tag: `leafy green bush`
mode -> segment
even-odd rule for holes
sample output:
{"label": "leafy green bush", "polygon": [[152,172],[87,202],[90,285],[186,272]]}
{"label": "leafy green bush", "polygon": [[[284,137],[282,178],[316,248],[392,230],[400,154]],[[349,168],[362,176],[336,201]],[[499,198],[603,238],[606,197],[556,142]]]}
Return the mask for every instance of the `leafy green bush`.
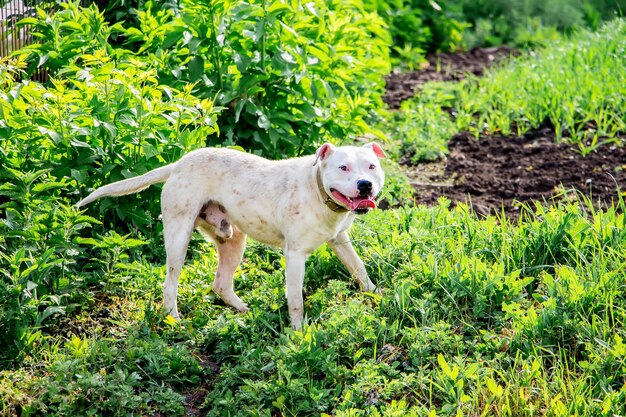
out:
{"label": "leafy green bush", "polygon": [[[244,3],[234,1],[182,2],[179,8],[154,8],[148,3],[145,9],[137,10],[138,26],[108,25],[95,7],[82,10],[73,5],[64,5],[64,10],[50,17],[41,11],[38,18],[26,19],[24,24],[32,24],[36,35],[44,41],[23,50],[32,66],[45,67],[53,71],[73,64],[84,69],[83,56],[98,51],[114,61],[124,57],[130,61],[129,51],[112,45],[108,39],[115,34],[115,45],[121,42],[136,52],[131,60],[145,62],[157,71],[158,84],[189,91],[194,98],[213,100],[220,111],[217,122],[221,129],[218,135],[206,137],[206,145],[236,145],[274,158],[310,152],[323,140],[341,141],[373,130],[367,122],[377,108],[382,107],[383,75],[389,71],[388,48],[389,39],[381,20],[374,14],[365,12],[359,0],[347,2],[319,0],[300,5],[260,1]],[[56,76],[65,77],[73,75],[60,71]]]}
{"label": "leafy green bush", "polygon": [[474,29],[469,41],[471,45],[497,45],[514,42],[526,31],[527,25],[535,19],[536,29],[554,28],[560,31],[568,31],[585,26],[584,11],[580,1],[570,0],[563,0],[547,2],[538,0],[530,0],[518,2],[511,2],[499,0],[481,0],[479,1],[464,1],[462,6],[464,14]]}
{"label": "leafy green bush", "polygon": [[[138,61],[112,61],[100,52],[93,55],[82,55],[83,67],[72,65],[63,69],[64,79],[53,79],[48,87],[36,83],[8,81],[1,95],[3,99],[0,109],[2,124],[3,152],[0,157],[5,167],[25,172],[49,169],[51,175],[58,180],[70,180],[75,191],[79,185],[87,190],[107,182],[115,181],[146,172],[153,168],[176,160],[187,151],[202,146],[205,136],[216,131],[215,116],[216,110],[210,100],[197,99],[188,92],[158,85],[154,71]],[[158,212],[157,189],[115,203],[115,216],[107,226],[120,220],[149,234],[151,230],[153,214]],[[101,207],[102,213],[113,205],[105,202]],[[137,203],[143,197],[144,204]]]}
{"label": "leafy green bush", "polygon": [[393,40],[393,65],[402,69],[414,70],[423,62],[425,54],[440,51],[446,52],[477,47],[499,46],[503,44],[525,48],[544,46],[561,38],[563,34],[571,34],[582,28],[598,29],[604,21],[622,16],[626,10],[626,0],[560,0],[556,1],[528,0],[511,2],[506,0],[464,0],[451,2],[424,0],[365,0],[366,8],[379,14],[387,24]]}
{"label": "leafy green bush", "polygon": [[[51,36],[50,41],[23,52],[38,62],[58,66],[57,76],[45,86],[31,81],[18,81],[26,64],[20,56],[0,61],[0,184],[0,268],[3,272],[0,287],[0,339],[3,344],[2,361],[19,359],[38,343],[52,319],[76,309],[78,302],[90,298],[89,284],[100,279],[102,269],[84,269],[93,253],[79,238],[88,225],[106,242],[105,230],[114,228],[122,232],[139,228],[143,235],[157,236],[158,229],[151,220],[158,211],[158,190],[151,190],[139,197],[118,201],[113,216],[98,216],[107,219],[102,226],[95,218],[80,215],[72,206],[79,198],[79,185],[88,189],[146,171],[177,159],[188,150],[203,146],[205,136],[216,132],[216,109],[211,101],[196,98],[189,92],[158,85],[155,70],[128,55],[123,59],[114,60],[101,48],[106,42],[98,12],[93,8],[80,11],[75,5],[66,5],[61,12],[46,20],[43,14],[35,30]],[[99,207],[103,211],[111,207],[105,202]],[[75,19],[86,25],[76,25]]]}
{"label": "leafy green bush", "polygon": [[39,68],[45,68],[54,72],[76,61],[80,55],[106,49],[110,30],[105,21],[102,14],[93,6],[87,9],[80,8],[77,3],[59,3],[60,10],[51,10],[47,8],[37,8],[37,17],[28,17],[18,22],[18,26],[23,27],[27,26],[31,36],[38,41],[23,47],[18,53],[27,56],[29,64],[28,68],[29,74]]}
{"label": "leafy green bush", "polygon": [[76,308],[87,296],[81,289],[87,276],[79,276],[80,264],[86,259],[81,254],[79,245],[75,240],[81,230],[97,222],[93,219],[79,214],[65,203],[60,194],[68,191],[68,181],[55,181],[46,170],[23,173],[5,166],[1,169],[2,183],[0,187],[0,208],[3,212],[0,221],[0,343],[4,347],[0,353],[0,363],[17,359],[40,341],[41,331],[55,315],[63,314]]}
{"label": "leafy green bush", "polygon": [[527,47],[535,47],[539,45],[545,45],[559,38],[559,33],[565,33],[570,34],[579,29],[588,28],[595,30],[599,28],[602,21],[621,16],[626,9],[626,2],[622,0],[615,1],[595,0],[561,0],[555,1],[529,0],[513,2],[501,0],[483,0],[475,1],[463,0],[460,6],[464,20],[470,24],[471,28],[464,37],[468,47],[481,46],[489,46],[505,44]]}
{"label": "leafy green bush", "polygon": [[365,6],[367,10],[378,13],[388,26],[392,39],[394,62],[395,66],[415,69],[416,65],[423,61],[424,54],[439,51],[454,51],[464,48],[463,32],[469,26],[462,21],[461,8],[457,5],[446,2],[437,2],[429,0],[364,0]]}
{"label": "leafy green bush", "polygon": [[136,43],[159,66],[161,81],[173,86],[195,82],[194,93],[202,97],[215,97],[216,103],[226,108],[219,118],[222,136],[209,139],[208,143],[239,145],[272,157],[280,157],[309,152],[325,138],[343,139],[372,130],[365,124],[370,113],[381,106],[380,96],[384,90],[382,76],[389,71],[387,36],[377,15],[365,13],[359,1],[318,1],[303,4],[257,1],[247,3],[224,1],[184,3],[179,16],[152,15],[147,11],[141,15],[142,26],[137,30],[131,27],[126,33],[130,42]]}

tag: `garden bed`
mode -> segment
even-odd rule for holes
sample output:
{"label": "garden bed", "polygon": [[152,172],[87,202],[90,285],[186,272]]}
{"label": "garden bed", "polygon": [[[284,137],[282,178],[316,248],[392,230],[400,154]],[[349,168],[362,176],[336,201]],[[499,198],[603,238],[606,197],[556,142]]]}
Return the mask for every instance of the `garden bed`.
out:
{"label": "garden bed", "polygon": [[[471,202],[474,210],[481,215],[504,210],[509,216],[517,217],[520,209],[518,202],[545,201],[580,194],[591,197],[596,204],[608,205],[617,200],[618,190],[626,190],[626,148],[615,144],[626,141],[626,136],[615,138],[595,150],[584,157],[577,146],[562,142],[558,144],[554,130],[549,126],[544,126],[520,136],[483,135],[478,140],[468,133],[457,134],[448,143],[449,155],[440,161],[414,164],[409,154],[401,160],[415,192],[414,198],[417,204],[435,205],[440,197],[444,196],[450,199],[453,205],[459,202]],[[390,107],[398,108],[401,101],[418,92],[421,84],[431,81],[459,80],[467,73],[479,75],[487,68],[501,60],[516,54],[514,50],[506,48],[479,49],[459,54],[439,54],[429,57],[429,66],[422,70],[403,74],[391,74],[388,78],[385,99]]]}
{"label": "garden bed", "polygon": [[415,190],[415,201],[419,204],[434,205],[441,196],[449,198],[453,203],[471,201],[474,210],[481,215],[504,210],[509,216],[518,217],[520,202],[540,201],[573,196],[577,191],[607,206],[617,199],[617,187],[626,190],[626,148],[613,145],[606,145],[586,156],[582,156],[576,147],[565,143],[556,143],[553,131],[543,129],[518,137],[487,136],[477,140],[469,134],[460,134],[453,137],[449,144],[450,153],[444,161],[406,166],[408,175]]}

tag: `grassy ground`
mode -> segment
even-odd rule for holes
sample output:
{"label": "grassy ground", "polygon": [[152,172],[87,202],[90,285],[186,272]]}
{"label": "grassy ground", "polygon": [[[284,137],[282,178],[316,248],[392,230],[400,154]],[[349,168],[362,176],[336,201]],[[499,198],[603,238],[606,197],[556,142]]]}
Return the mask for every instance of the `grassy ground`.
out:
{"label": "grassy ground", "polygon": [[185,319],[179,323],[165,319],[159,314],[163,268],[140,262],[119,262],[113,266],[112,277],[75,315],[64,320],[33,351],[21,368],[0,374],[3,415],[20,412],[24,415],[185,415],[184,397],[194,400],[191,405],[209,415],[442,415],[618,415],[626,412],[626,345],[624,341],[626,266],[624,215],[613,209],[586,215],[578,203],[548,210],[539,207],[527,210],[525,220],[516,226],[496,217],[478,221],[465,206],[449,210],[444,200],[439,207],[378,211],[360,219],[352,235],[373,279],[384,289],[383,295],[361,294],[327,247],[319,250],[308,260],[305,288],[308,321],[302,332],[289,331],[280,254],[252,242],[235,284],[252,312],[241,316],[220,304],[210,290],[210,275],[216,266],[212,247],[197,244],[182,280],[179,299]]}

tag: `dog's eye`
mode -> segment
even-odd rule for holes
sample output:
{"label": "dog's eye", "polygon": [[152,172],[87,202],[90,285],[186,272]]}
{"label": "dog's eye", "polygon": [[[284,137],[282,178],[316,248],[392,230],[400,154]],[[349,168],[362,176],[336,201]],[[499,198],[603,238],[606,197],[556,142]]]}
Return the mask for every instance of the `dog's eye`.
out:
{"label": "dog's eye", "polygon": [[348,171],[348,167],[345,165],[343,165],[338,168],[343,171]]}
{"label": "dog's eye", "polygon": [[370,164],[369,167],[370,170],[372,170],[376,169],[376,165],[372,164]]}

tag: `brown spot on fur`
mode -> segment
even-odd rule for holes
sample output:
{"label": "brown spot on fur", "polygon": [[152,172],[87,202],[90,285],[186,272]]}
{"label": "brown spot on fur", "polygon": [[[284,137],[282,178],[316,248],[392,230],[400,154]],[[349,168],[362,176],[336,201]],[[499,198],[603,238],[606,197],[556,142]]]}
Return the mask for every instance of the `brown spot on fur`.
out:
{"label": "brown spot on fur", "polygon": [[215,236],[216,241],[220,244],[224,244],[226,242],[224,238],[217,236]]}
{"label": "brown spot on fur", "polygon": [[218,207],[219,211],[221,211],[224,215],[226,212],[226,211],[225,207],[221,204],[219,204]]}
{"label": "brown spot on fur", "polygon": [[296,197],[298,193],[298,188],[296,185],[292,185],[291,187],[290,185],[288,192],[291,197],[292,200],[296,199]]}
{"label": "brown spot on fur", "polygon": [[209,200],[202,206],[200,211],[203,212],[208,208],[208,206],[212,204],[213,203],[212,200]]}

